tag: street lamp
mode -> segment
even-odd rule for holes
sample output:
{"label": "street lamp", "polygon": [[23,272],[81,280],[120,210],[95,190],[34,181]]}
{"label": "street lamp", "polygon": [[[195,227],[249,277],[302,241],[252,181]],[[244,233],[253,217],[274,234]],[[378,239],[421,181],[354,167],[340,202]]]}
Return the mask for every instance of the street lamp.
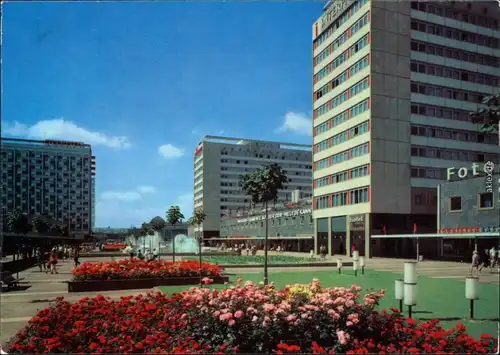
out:
{"label": "street lamp", "polygon": [[416,305],[417,291],[417,274],[416,270],[417,262],[413,261],[405,262],[404,267],[404,302],[407,307],[409,312],[408,317],[412,319],[412,307]]}
{"label": "street lamp", "polygon": [[202,278],[202,242],[203,238],[202,233],[203,232],[199,231],[198,241],[199,251],[198,249],[199,259],[199,278],[200,288],[203,287]]}
{"label": "street lamp", "polygon": [[478,284],[479,278],[470,276],[466,277],[465,284],[465,296],[470,302],[469,315],[470,319],[474,319],[474,301],[478,299]]}

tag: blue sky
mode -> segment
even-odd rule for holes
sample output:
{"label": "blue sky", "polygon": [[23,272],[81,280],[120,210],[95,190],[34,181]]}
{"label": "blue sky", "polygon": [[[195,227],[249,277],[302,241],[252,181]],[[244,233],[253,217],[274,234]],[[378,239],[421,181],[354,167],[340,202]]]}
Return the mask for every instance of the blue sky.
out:
{"label": "blue sky", "polygon": [[186,217],[192,214],[193,172],[193,152],[202,137],[209,134],[307,143],[311,142],[310,127],[312,71],[311,56],[312,24],[321,13],[322,2],[180,3],[17,2],[3,3],[2,94],[2,136],[77,140],[92,144],[97,166],[96,186],[97,194],[96,227],[126,227],[142,223],[157,215],[163,216],[170,205],[180,205]]}

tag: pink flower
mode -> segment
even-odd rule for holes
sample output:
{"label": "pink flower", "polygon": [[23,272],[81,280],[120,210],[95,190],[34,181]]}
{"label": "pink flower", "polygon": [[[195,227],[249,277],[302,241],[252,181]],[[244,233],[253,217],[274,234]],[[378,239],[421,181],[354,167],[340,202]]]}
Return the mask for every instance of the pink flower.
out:
{"label": "pink flower", "polygon": [[252,322],[255,322],[259,319],[258,318],[257,316],[253,316],[252,318]]}
{"label": "pink flower", "polygon": [[219,319],[222,321],[229,320],[233,318],[233,317],[232,313],[227,313],[220,315]]}
{"label": "pink flower", "polygon": [[349,334],[345,333],[346,332],[339,330],[341,331],[337,331],[337,336],[339,341],[341,345],[345,345],[349,339]]}
{"label": "pink flower", "polygon": [[351,321],[347,321],[346,324],[347,327],[349,327],[353,326],[353,322]]}
{"label": "pink flower", "polygon": [[202,282],[205,284],[211,284],[213,283],[213,279],[211,279],[207,277],[206,277],[202,279]]}
{"label": "pink flower", "polygon": [[302,319],[307,319],[308,318],[308,314],[307,313],[303,313],[301,316]]}
{"label": "pink flower", "polygon": [[216,317],[219,317],[221,313],[220,311],[216,311],[212,314]]}
{"label": "pink flower", "polygon": [[263,307],[264,311],[269,311],[267,312],[274,310],[275,308],[276,307],[272,304],[264,304]]}
{"label": "pink flower", "polygon": [[235,324],[235,320],[234,319],[230,319],[228,322],[228,325],[231,326]]}
{"label": "pink flower", "polygon": [[235,318],[240,318],[244,316],[244,313],[240,310],[239,310],[235,312],[234,315]]}
{"label": "pink flower", "polygon": [[297,316],[292,314],[290,315],[288,315],[286,319],[287,319],[288,322],[294,322],[297,318]]}

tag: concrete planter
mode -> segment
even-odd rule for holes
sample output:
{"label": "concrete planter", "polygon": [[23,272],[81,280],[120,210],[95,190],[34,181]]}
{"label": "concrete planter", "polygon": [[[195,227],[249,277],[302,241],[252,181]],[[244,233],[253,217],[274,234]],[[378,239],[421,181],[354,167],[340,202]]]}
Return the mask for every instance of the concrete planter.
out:
{"label": "concrete planter", "polygon": [[[79,281],[68,281],[68,292],[89,292],[110,291],[134,289],[147,289],[159,286],[199,285],[199,277],[173,277],[169,278],[156,278],[134,279],[95,280]],[[215,277],[206,276],[212,279],[214,284],[223,284],[229,281],[229,276]]]}

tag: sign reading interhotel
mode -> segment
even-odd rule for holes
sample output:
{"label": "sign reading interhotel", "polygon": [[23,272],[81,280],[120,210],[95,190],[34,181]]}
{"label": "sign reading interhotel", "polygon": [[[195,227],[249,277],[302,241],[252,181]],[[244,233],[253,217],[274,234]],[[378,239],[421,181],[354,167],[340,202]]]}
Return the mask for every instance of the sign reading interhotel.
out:
{"label": "sign reading interhotel", "polygon": [[[271,213],[268,215],[269,219],[272,219],[284,217],[290,217],[304,215],[313,213],[311,209],[296,209],[296,210],[285,212],[281,212]],[[257,221],[265,220],[265,214],[260,215],[241,219],[237,219],[237,223],[243,223]]]}
{"label": "sign reading interhotel", "polygon": [[337,0],[332,2],[332,3],[327,9],[325,13],[321,18],[320,25],[320,32],[322,32],[340,16],[344,10],[348,8],[355,0]]}

